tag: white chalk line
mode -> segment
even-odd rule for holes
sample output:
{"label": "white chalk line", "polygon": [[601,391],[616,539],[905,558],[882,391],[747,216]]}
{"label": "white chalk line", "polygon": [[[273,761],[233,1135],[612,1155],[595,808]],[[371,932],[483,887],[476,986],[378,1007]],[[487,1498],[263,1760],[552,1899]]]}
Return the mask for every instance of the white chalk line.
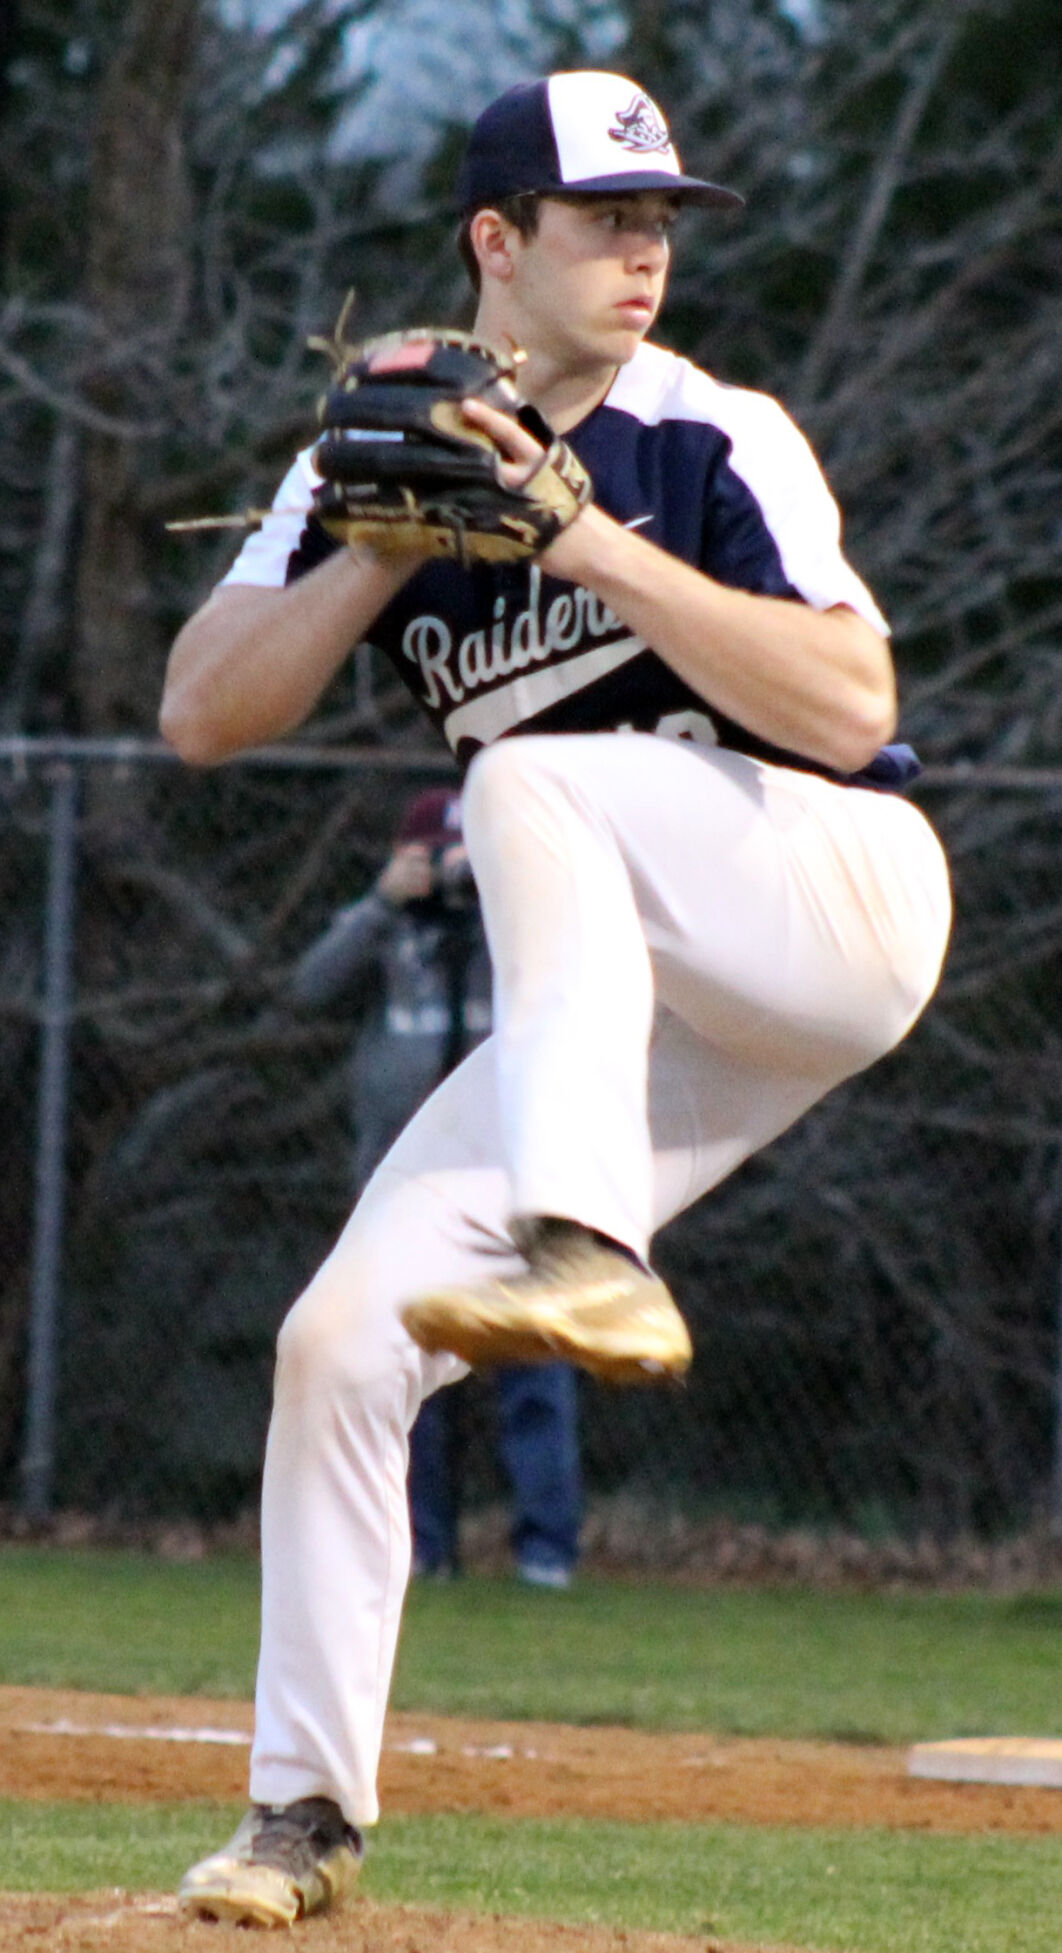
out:
{"label": "white chalk line", "polygon": [[[75,1738],[105,1738],[195,1744],[249,1747],[253,1738],[246,1732],[208,1726],[195,1727],[144,1725],[130,1725],[121,1723],[85,1724],[63,1718],[47,1722],[36,1722],[17,1725],[19,1732]],[[477,1745],[462,1745],[460,1755],[491,1760],[538,1759],[540,1753],[532,1748],[518,1748],[509,1744]],[[432,1757],[439,1755],[439,1744],[429,1737],[415,1737],[411,1739],[384,1745],[390,1753]]]}
{"label": "white chalk line", "polygon": [[239,1746],[249,1746],[252,1738],[247,1733],[223,1728],[138,1725],[114,1723],[92,1725],[80,1724],[64,1718],[53,1721],[18,1725],[19,1732],[82,1738],[102,1736],[115,1739],[130,1739]]}

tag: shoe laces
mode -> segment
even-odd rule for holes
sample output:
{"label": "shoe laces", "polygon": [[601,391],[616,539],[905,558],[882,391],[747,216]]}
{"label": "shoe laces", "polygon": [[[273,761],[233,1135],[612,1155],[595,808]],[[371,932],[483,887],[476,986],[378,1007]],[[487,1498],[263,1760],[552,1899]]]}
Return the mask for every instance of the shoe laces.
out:
{"label": "shoe laces", "polygon": [[515,1252],[526,1262],[528,1272],[512,1278],[519,1287],[538,1280],[553,1281],[567,1279],[579,1274],[589,1262],[599,1265],[602,1256],[627,1265],[636,1272],[641,1272],[636,1258],[618,1246],[611,1246],[582,1224],[566,1218],[534,1215],[513,1217],[506,1232],[501,1232],[467,1214],[463,1219],[474,1239],[475,1252],[489,1259],[511,1259]]}
{"label": "shoe laces", "polygon": [[473,1251],[489,1259],[511,1259],[516,1250],[514,1241],[509,1234],[497,1230],[472,1215],[462,1214],[461,1219],[473,1238]]}
{"label": "shoe laces", "polygon": [[515,1246],[534,1274],[549,1279],[572,1275],[590,1263],[599,1264],[606,1257],[625,1262],[627,1257],[608,1247],[589,1229],[577,1222],[545,1216],[520,1216],[511,1221],[511,1233]]}
{"label": "shoe laces", "polygon": [[285,1807],[257,1806],[257,1821],[252,1840],[252,1851],[255,1862],[269,1865],[284,1872],[303,1875],[332,1850],[345,1843],[360,1854],[360,1834],[346,1823],[337,1804],[331,1799],[320,1797],[299,1800]]}

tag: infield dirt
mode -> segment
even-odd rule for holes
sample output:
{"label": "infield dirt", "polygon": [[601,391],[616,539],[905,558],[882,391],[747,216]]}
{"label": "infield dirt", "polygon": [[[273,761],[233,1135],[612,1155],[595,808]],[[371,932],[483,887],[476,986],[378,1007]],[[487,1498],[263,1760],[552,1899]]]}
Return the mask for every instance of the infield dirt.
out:
{"label": "infield dirt", "polygon": [[[388,1815],[483,1811],[515,1818],[580,1816],[642,1822],[662,1819],[823,1826],[885,1826],[939,1832],[1062,1833],[1062,1792],[1040,1788],[930,1782],[908,1777],[904,1751],[875,1746],[753,1740],[702,1734],[652,1734],[624,1729],[531,1723],[502,1723],[393,1713],[387,1724],[380,1793]],[[250,1705],[202,1698],[104,1696],[68,1691],[0,1688],[0,1796],[16,1799],[110,1801],[240,1800],[245,1796]],[[361,1899],[335,1917],[304,1922],[296,1941],[313,1953],[553,1953],[713,1953],[723,1942],[474,1916],[410,1907],[382,1907]],[[226,1929],[180,1922],[168,1895],[110,1893],[72,1896],[5,1895],[3,1948],[18,1953],[175,1953],[226,1944]]]}

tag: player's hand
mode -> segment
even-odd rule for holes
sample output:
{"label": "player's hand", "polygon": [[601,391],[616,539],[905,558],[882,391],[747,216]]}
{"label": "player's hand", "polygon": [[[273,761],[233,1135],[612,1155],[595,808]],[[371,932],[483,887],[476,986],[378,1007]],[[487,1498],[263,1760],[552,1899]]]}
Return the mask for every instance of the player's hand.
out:
{"label": "player's hand", "polygon": [[506,459],[499,464],[498,472],[505,486],[516,490],[523,485],[541,462],[545,448],[515,418],[475,398],[467,398],[462,403],[462,415],[468,422],[491,436]]}
{"label": "player's hand", "polygon": [[[498,475],[506,489],[519,492],[532,477],[542,462],[545,448],[530,431],[512,416],[475,398],[462,401],[462,415],[471,424],[489,435],[505,459],[496,464]],[[570,569],[570,561],[578,561],[578,540],[584,526],[585,505],[553,541],[539,553],[539,559],[545,568],[561,576],[578,575]],[[577,554],[572,557],[573,540]]]}
{"label": "player's hand", "polygon": [[[511,563],[543,552],[576,518],[593,493],[589,475],[573,452],[527,402],[521,405],[515,381],[518,357],[450,328],[411,328],[377,336],[356,347],[345,343],[342,317],[331,342],[317,342],[333,362],[333,379],[319,410],[321,435],[311,454],[321,480],[313,495],[314,513],[330,537],[354,549],[367,548],[377,556],[442,556],[468,568],[480,562]],[[487,429],[497,429],[505,445],[499,447]]]}
{"label": "player's hand", "polygon": [[419,843],[411,843],[397,848],[376,882],[376,892],[393,905],[399,907],[412,900],[424,899],[432,893],[433,873],[430,853],[427,847]]}

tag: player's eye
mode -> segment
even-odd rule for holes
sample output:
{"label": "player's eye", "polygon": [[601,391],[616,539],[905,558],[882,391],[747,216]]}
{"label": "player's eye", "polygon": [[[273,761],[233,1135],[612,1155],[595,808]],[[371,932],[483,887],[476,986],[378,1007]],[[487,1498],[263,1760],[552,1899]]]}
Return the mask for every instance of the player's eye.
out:
{"label": "player's eye", "polygon": [[598,219],[604,229],[613,235],[627,233],[648,234],[664,242],[669,242],[675,225],[677,213],[671,210],[656,213],[632,211],[629,207],[618,205],[602,209],[598,214]]}

